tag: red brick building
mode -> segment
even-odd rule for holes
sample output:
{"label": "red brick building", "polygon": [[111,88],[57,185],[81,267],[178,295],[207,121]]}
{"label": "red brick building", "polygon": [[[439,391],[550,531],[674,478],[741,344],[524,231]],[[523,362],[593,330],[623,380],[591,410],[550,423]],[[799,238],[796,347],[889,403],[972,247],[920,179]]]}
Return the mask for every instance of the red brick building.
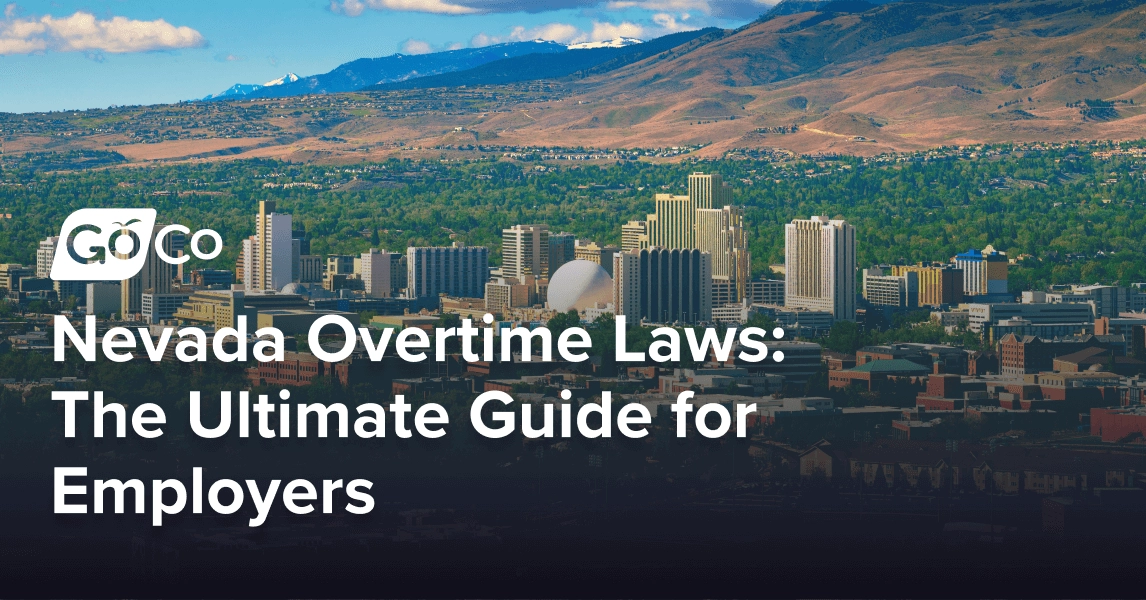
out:
{"label": "red brick building", "polygon": [[1090,413],[1090,419],[1091,435],[1100,436],[1103,442],[1116,442],[1129,438],[1136,438],[1141,439],[1146,436],[1146,408],[1140,407],[1132,408],[1091,408]]}

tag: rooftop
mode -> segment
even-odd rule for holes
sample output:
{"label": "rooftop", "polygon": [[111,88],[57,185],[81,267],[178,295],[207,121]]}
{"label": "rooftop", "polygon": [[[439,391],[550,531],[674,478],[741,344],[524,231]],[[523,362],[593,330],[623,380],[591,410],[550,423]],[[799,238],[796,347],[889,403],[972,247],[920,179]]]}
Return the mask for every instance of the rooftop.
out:
{"label": "rooftop", "polygon": [[930,370],[916,363],[907,360],[899,359],[893,359],[889,360],[877,360],[869,362],[847,370],[853,372],[859,372],[909,374],[918,374],[922,375],[930,373]]}

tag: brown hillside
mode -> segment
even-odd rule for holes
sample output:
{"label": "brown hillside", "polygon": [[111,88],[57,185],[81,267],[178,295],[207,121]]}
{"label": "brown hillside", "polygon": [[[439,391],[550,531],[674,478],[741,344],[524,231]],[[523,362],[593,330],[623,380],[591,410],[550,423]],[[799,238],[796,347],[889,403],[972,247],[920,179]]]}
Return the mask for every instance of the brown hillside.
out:
{"label": "brown hillside", "polygon": [[[207,139],[188,145],[186,158],[221,160],[245,156],[272,156],[302,160],[371,159],[414,149],[487,143],[512,146],[661,147],[707,143],[701,155],[717,156],[734,148],[782,148],[802,153],[833,152],[863,154],[985,142],[1143,138],[1146,124],[1146,1],[1017,0],[1000,2],[903,2],[883,5],[861,13],[806,13],[765,18],[739,30],[705,36],[685,45],[613,71],[590,73],[563,81],[464,89],[363,93],[214,104],[207,110],[236,113],[226,118],[257,130],[260,122],[275,128],[269,137],[210,144],[218,130],[189,127],[178,134]],[[81,147],[115,147],[127,139],[111,134],[47,137],[39,129],[32,135],[7,137],[8,148]],[[126,153],[136,159],[178,159],[179,144],[167,144],[131,146]],[[192,104],[142,109],[151,113],[201,110]],[[320,112],[322,102],[343,107]]]}

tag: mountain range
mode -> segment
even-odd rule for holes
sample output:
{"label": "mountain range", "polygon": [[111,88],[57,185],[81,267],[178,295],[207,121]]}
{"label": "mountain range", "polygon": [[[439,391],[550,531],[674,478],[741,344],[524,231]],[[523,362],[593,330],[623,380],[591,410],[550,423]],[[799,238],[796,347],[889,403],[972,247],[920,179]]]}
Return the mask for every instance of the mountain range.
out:
{"label": "mountain range", "polygon": [[[785,0],[756,20],[735,30],[710,29],[674,34],[638,44],[627,42],[574,50],[552,42],[525,42],[415,56],[398,55],[350,62],[326,74],[237,89],[233,96],[256,102],[263,98],[319,93],[331,94],[328,112],[300,111],[279,101],[231,108],[262,120],[276,135],[241,138],[225,128],[190,127],[171,132],[177,141],[133,144],[132,138],[97,132],[81,136],[33,136],[6,140],[6,148],[36,148],[59,144],[111,146],[130,158],[200,156],[225,149],[228,157],[261,156],[300,160],[375,159],[416,148],[468,148],[476,145],[611,148],[703,147],[691,155],[703,157],[756,151],[866,155],[981,143],[1143,139],[1146,130],[1146,0],[908,0],[889,2]],[[358,93],[340,100],[337,93],[350,90]]]}
{"label": "mountain range", "polygon": [[[530,56],[533,63],[546,64],[545,56],[574,50],[578,60],[564,62],[581,65],[599,63],[643,41],[632,38],[617,38],[613,40],[566,45],[542,40],[503,43],[479,48],[469,48],[415,55],[399,53],[379,58],[364,58],[345,63],[326,73],[300,78],[291,74],[292,79],[276,84],[272,81],[262,85],[237,84],[220,93],[207,96],[204,100],[233,99],[240,97],[280,97],[319,93],[334,93],[355,91],[373,86],[419,79],[473,69],[491,63],[504,63],[523,56]],[[540,77],[552,77],[552,73],[540,73]]]}

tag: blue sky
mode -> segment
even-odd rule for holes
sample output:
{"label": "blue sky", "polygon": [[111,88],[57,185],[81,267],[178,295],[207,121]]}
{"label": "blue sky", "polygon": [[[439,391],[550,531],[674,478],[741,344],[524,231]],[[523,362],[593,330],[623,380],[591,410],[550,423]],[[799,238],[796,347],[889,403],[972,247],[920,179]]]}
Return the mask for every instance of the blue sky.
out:
{"label": "blue sky", "polygon": [[749,21],[765,11],[774,0],[248,0],[145,1],[138,0],[24,1],[6,4],[0,20],[0,113],[95,108],[112,105],[164,103],[203,97],[238,83],[261,83],[291,72],[303,75],[322,73],[355,58],[389,55],[396,52],[418,53],[525,39],[544,38],[567,43],[625,36],[648,39],[676,31],[707,26],[735,27]]}

